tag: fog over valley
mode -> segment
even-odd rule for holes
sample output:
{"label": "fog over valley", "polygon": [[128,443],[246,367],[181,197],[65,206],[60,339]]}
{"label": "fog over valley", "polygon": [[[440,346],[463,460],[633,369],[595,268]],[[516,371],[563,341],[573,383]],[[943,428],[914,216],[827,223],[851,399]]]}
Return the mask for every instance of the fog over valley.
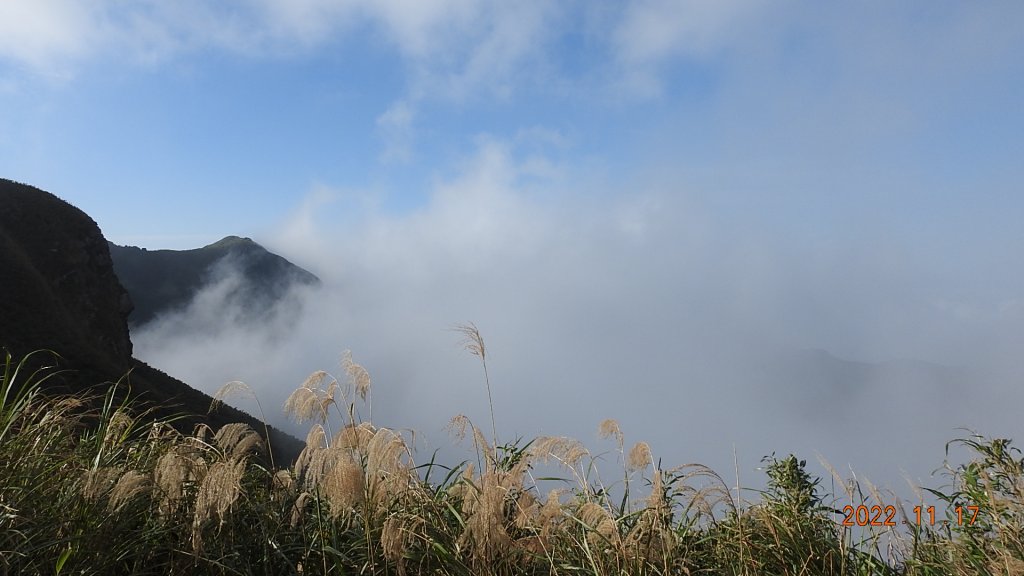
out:
{"label": "fog over valley", "polygon": [[[373,377],[373,420],[380,425],[417,430],[418,460],[451,443],[444,426],[455,414],[467,414],[481,429],[489,430],[487,396],[479,361],[463,349],[454,325],[475,322],[485,340],[500,440],[563,434],[581,439],[596,454],[615,446],[596,434],[604,418],[618,419],[629,443],[645,439],[665,464],[704,463],[734,483],[737,465],[743,485],[759,485],[761,456],[794,453],[818,467],[819,454],[844,475],[852,471],[909,497],[905,477],[929,487],[942,482],[928,475],[943,463],[943,442],[967,434],[961,426],[988,435],[1014,435],[1021,394],[1016,347],[1024,318],[1009,288],[1020,272],[996,270],[985,293],[957,301],[972,281],[946,265],[947,256],[914,244],[869,216],[821,237],[815,221],[790,223],[781,235],[767,222],[743,227],[721,211],[713,196],[656,182],[636,192],[580,191],[565,178],[538,178],[530,173],[530,158],[514,145],[487,141],[452,178],[436,183],[424,205],[399,215],[379,213],[360,194],[317,188],[259,242],[322,277],[323,286],[296,288],[267,322],[254,322],[224,303],[223,295],[235,280],[229,273],[203,290],[185,310],[144,326],[132,334],[138,356],[211,394],[227,381],[242,380],[256,390],[272,422],[302,437],[306,427],[287,423],[277,408],[311,371],[324,369],[343,379],[339,353],[348,348]],[[808,201],[782,196],[780,210]],[[755,210],[766,203],[754,193],[744,200]],[[837,211],[823,199],[809,209]],[[860,227],[874,227],[869,238]]]}

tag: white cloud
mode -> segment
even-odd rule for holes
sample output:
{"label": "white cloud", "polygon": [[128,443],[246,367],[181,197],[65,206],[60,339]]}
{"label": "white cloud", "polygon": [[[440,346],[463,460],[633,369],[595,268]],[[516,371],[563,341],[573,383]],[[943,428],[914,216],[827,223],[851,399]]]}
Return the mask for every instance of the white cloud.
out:
{"label": "white cloud", "polygon": [[615,38],[619,51],[619,56],[626,64],[641,65],[652,64],[673,56],[703,57],[725,47],[731,42],[743,35],[743,27],[749,19],[765,8],[764,3],[735,0],[708,2],[697,0],[637,0],[626,5],[621,22],[615,32]]}
{"label": "white cloud", "polygon": [[461,39],[471,34],[482,24],[481,20],[487,17],[487,4],[469,0],[392,0],[381,2],[366,0],[360,4],[360,9],[386,31],[387,38],[408,58],[419,61],[438,59],[444,60],[451,57],[446,51],[460,48]]}
{"label": "white cloud", "polygon": [[397,101],[376,119],[377,129],[384,142],[385,148],[381,158],[387,162],[392,161],[405,162],[411,159],[412,152],[411,146],[414,133],[413,124],[415,113],[414,107],[406,101]]}
{"label": "white cloud", "polygon": [[[997,392],[982,381],[969,391],[956,388],[923,398],[928,381],[870,380],[860,388],[794,378],[770,369],[789,348],[822,347],[850,357],[852,350],[892,358],[905,353],[952,362],[980,357],[977,343],[1009,342],[983,325],[961,335],[964,323],[954,315],[936,315],[927,298],[935,289],[923,262],[905,254],[894,238],[877,238],[877,247],[803,246],[794,240],[743,227],[708,208],[707,197],[680,184],[635,187],[619,194],[552,188],[535,195],[526,184],[536,177],[521,144],[484,137],[455,174],[431,187],[431,202],[418,210],[399,215],[378,212],[358,195],[340,195],[328,205],[317,191],[284,223],[290,240],[285,254],[306,255],[328,283],[304,298],[305,308],[290,327],[271,322],[265,332],[243,323],[217,327],[215,338],[196,337],[170,321],[137,339],[136,351],[144,360],[211,391],[230,379],[242,379],[260,391],[266,407],[278,402],[313,369],[336,369],[337,352],[349,348],[374,377],[374,415],[381,425],[415,428],[434,447],[448,443],[441,426],[454,414],[466,413],[480,423],[487,420],[487,401],[475,359],[459,351],[458,336],[445,330],[457,322],[475,321],[487,341],[499,432],[503,436],[568,433],[594,445],[593,430],[602,418],[617,417],[631,438],[649,440],[667,462],[699,461],[729,472],[734,445],[750,484],[758,457],[778,449],[809,455],[816,449],[841,468],[847,462],[883,481],[896,482],[895,460],[922,477],[941,460],[941,444],[961,421],[935,416],[981,417],[975,406]],[[928,446],[880,446],[884,437],[921,438],[921,429],[929,434]],[[1016,414],[985,413],[985,423],[995,431],[1016,421]],[[572,172],[573,166],[557,166],[557,173]]]}
{"label": "white cloud", "polygon": [[559,15],[551,3],[532,1],[512,4],[499,2],[492,5],[473,43],[463,48],[465,54],[463,65],[455,67],[453,73],[445,81],[448,85],[449,94],[457,98],[467,93],[472,94],[482,89],[485,94],[504,98],[511,95],[522,76],[524,67],[534,65],[543,68],[549,40],[554,34],[553,26],[559,22]]}
{"label": "white cloud", "polygon": [[39,70],[62,69],[92,57],[141,59],[147,62],[197,48],[225,49],[259,55],[274,51],[315,50],[363,25],[373,30],[412,64],[415,74],[448,74],[437,84],[470,84],[484,77],[508,74],[510,65],[527,53],[540,49],[538,33],[552,9],[544,2],[517,3],[514,7],[501,2],[482,3],[465,0],[401,0],[344,2],[333,0],[256,0],[223,4],[200,0],[187,0],[171,3],[148,0],[126,4],[109,0],[87,3],[64,0],[13,0],[0,4],[0,57]]}
{"label": "white cloud", "polygon": [[538,71],[546,70],[548,40],[556,34],[559,10],[551,3],[534,0],[514,3],[455,0],[408,1],[256,0],[223,4],[203,0],[119,2],[108,0],[86,3],[51,0],[32,2],[19,0],[0,4],[0,59],[35,73],[72,77],[86,64],[102,60],[104,67],[161,65],[172,59],[207,50],[225,50],[257,58],[299,55],[339,47],[350,34],[368,42],[360,50],[394,50],[404,62],[407,75],[406,89],[378,118],[378,128],[384,140],[383,160],[404,161],[412,157],[417,112],[424,101],[459,102],[481,98],[506,99]]}
{"label": "white cloud", "polygon": [[110,65],[160,63],[183,52],[204,48],[227,49],[235,51],[257,51],[270,37],[257,17],[243,6],[228,7],[203,0],[183,0],[172,3],[150,0],[127,3],[105,0],[87,3],[62,0],[13,0],[0,3],[0,59],[45,75],[59,73],[64,77],[74,76],[79,67],[95,59],[102,59]]}
{"label": "white cloud", "polygon": [[0,58],[4,58],[47,74],[65,74],[70,63],[89,56],[95,46],[97,14],[92,5],[72,0],[12,0],[0,3]]}
{"label": "white cloud", "polygon": [[723,0],[712,2],[697,0],[635,0],[624,7],[619,23],[612,33],[612,44],[626,91],[647,97],[661,92],[662,68],[674,59],[682,58],[701,61],[716,56],[718,52],[744,42],[751,33],[751,27],[764,12],[767,4],[761,1]]}
{"label": "white cloud", "polygon": [[[633,0],[613,7],[600,3],[508,2],[459,0],[238,0],[226,3],[203,0],[117,2],[106,0],[85,3],[68,0],[9,0],[0,4],[0,58],[18,67],[51,75],[72,75],[81,64],[100,58],[108,65],[161,62],[182,54],[207,49],[232,51],[260,57],[324,50],[353,35],[369,43],[368,49],[390,46],[404,61],[408,72],[407,92],[398,101],[414,108],[421,99],[509,98],[534,85],[570,86],[579,79],[589,88],[607,89],[588,80],[600,76],[632,95],[648,96],[660,93],[665,77],[680,60],[713,61],[724,53],[747,57],[784,51],[803,42],[828,40],[812,49],[838,51],[836,65],[890,66],[904,71],[935,67],[972,65],[1014,52],[1023,10],[973,5],[938,8],[922,21],[913,8],[883,3],[854,8],[809,9],[789,3],[683,0]],[[612,58],[590,60],[586,70],[568,69],[560,60],[564,52],[585,49],[595,56],[607,49]],[[858,59],[844,63],[844,56],[856,55]]]}
{"label": "white cloud", "polygon": [[279,228],[273,235],[274,243],[300,265],[307,266],[312,262],[322,259],[330,251],[330,241],[321,233],[326,223],[317,216],[330,204],[337,201],[342,194],[322,184],[316,184],[303,198],[296,208],[282,221]]}

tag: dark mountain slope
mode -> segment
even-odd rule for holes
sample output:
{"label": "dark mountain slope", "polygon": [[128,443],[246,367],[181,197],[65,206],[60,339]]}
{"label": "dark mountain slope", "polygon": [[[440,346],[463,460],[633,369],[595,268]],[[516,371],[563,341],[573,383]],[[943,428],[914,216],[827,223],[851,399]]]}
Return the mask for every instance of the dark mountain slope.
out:
{"label": "dark mountain slope", "polygon": [[132,327],[144,325],[163,313],[184,307],[204,287],[230,271],[238,273],[241,280],[230,298],[258,319],[260,311],[271,310],[292,285],[312,285],[320,282],[315,275],[268,251],[250,239],[230,236],[213,244],[194,250],[155,250],[110,244],[110,251],[115,271],[134,302],[135,308],[128,320]]}
{"label": "dark mountain slope", "polygon": [[14,352],[24,352],[26,346],[33,348],[45,343],[62,349],[77,361],[94,360],[121,363],[130,358],[132,348],[125,319],[133,305],[115,275],[105,242],[95,222],[85,214],[55,196],[34,188],[0,179],[0,267],[3,271],[2,300],[0,307],[0,329],[6,345]]}
{"label": "dark mountain slope", "polygon": [[[27,185],[0,179],[0,345],[18,358],[32,350],[49,349],[61,354],[60,366],[69,371],[50,383],[53,390],[92,390],[100,394],[125,375],[131,395],[163,417],[185,413],[189,416],[177,423],[185,431],[202,420],[215,428],[230,421],[245,421],[260,431],[263,425],[243,412],[225,407],[212,416],[205,416],[212,398],[133,358],[126,318],[133,305],[115,274],[107,243],[95,222],[81,211],[49,193]],[[302,446],[296,439],[273,430],[271,436],[278,455],[293,458]],[[128,387],[122,386],[117,389],[127,393]]]}

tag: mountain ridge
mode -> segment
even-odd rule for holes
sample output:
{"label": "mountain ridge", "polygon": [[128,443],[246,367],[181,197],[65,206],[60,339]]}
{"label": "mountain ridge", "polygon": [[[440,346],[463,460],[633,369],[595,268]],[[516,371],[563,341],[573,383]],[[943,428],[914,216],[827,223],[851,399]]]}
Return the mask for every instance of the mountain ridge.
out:
{"label": "mountain ridge", "polygon": [[[0,268],[4,273],[0,288],[0,347],[17,359],[37,350],[50,350],[59,355],[60,374],[47,382],[46,392],[90,393],[101,397],[113,388],[117,401],[135,399],[140,410],[151,409],[153,418],[164,419],[175,418],[174,425],[187,434],[200,422],[216,428],[230,422],[245,422],[262,433],[263,423],[244,412],[225,405],[212,414],[207,414],[213,398],[133,357],[127,318],[134,304],[115,273],[107,241],[95,221],[84,212],[49,192],[13,180],[0,179]],[[303,445],[299,440],[270,427],[270,440],[280,462],[295,458]],[[46,365],[50,359],[37,354],[31,358],[30,370]]]}
{"label": "mountain ridge", "polygon": [[238,274],[241,281],[231,297],[259,320],[263,311],[269,310],[295,286],[313,286],[321,284],[318,277],[268,250],[250,238],[235,236],[227,236],[219,241],[199,248],[185,250],[151,249],[132,246],[123,246],[107,242],[116,274],[134,302],[134,309],[128,317],[129,328],[136,328],[153,321],[162,315],[184,308],[201,290],[229,272]]}

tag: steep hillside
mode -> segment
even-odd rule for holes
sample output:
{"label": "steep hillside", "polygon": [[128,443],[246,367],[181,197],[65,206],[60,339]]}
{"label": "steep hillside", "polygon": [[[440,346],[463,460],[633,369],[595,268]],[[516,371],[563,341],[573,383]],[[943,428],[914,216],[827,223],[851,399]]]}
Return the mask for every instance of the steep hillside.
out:
{"label": "steep hillside", "polygon": [[127,320],[132,327],[144,325],[164,313],[173,311],[186,305],[200,289],[232,273],[237,274],[240,280],[231,295],[233,301],[258,318],[259,312],[271,309],[293,285],[310,285],[319,283],[317,276],[268,251],[251,239],[229,236],[213,244],[193,250],[149,250],[142,248],[109,244],[114,270],[136,306]]}
{"label": "steep hillside", "polygon": [[125,318],[132,308],[131,300],[115,275],[105,241],[95,222],[82,212],[51,194],[6,180],[0,180],[0,266],[4,271],[0,312],[0,335],[4,344],[17,354],[44,345],[60,350],[69,358],[78,362],[122,365],[130,359],[132,348]]}
{"label": "steep hillside", "polygon": [[[32,350],[49,349],[61,355],[60,366],[68,371],[50,383],[54,389],[104,391],[121,378],[130,386],[130,394],[161,417],[188,414],[177,425],[188,429],[201,420],[216,428],[230,421],[245,421],[261,430],[262,425],[245,413],[225,407],[212,416],[205,416],[212,398],[132,357],[132,347],[126,319],[132,308],[132,301],[116,277],[107,243],[96,223],[86,214],[52,194],[27,185],[0,178],[0,269],[3,273],[0,283],[0,347],[19,357]],[[297,440],[274,430],[271,434],[277,453],[292,458],[301,447]],[[118,388],[127,394],[127,385]]]}

